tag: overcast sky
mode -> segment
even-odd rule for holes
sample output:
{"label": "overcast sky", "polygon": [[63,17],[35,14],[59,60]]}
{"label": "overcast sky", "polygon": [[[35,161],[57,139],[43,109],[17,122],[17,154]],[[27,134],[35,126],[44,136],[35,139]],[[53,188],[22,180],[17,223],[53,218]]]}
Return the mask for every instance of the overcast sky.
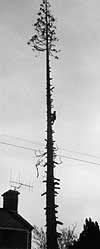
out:
{"label": "overcast sky", "polygon": [[[56,132],[55,137],[57,145],[62,149],[57,153],[67,156],[81,159],[92,162],[100,163],[100,68],[100,0],[62,0],[52,0],[51,3],[53,12],[56,17],[57,23],[57,34],[60,39],[58,46],[61,50],[59,61],[52,61],[52,74],[55,86],[54,97],[55,110],[57,111],[57,120],[54,127]],[[32,36],[32,22],[35,23],[40,3],[40,0],[0,0],[0,142],[5,142],[27,147],[31,147],[35,149],[44,148],[44,142],[46,126],[46,108],[45,85],[45,54],[35,58],[34,54],[27,44],[28,39]],[[59,219],[64,222],[64,227],[73,224],[77,224],[77,230],[81,231],[83,223],[86,217],[90,217],[95,220],[100,224],[100,166],[68,159],[63,157],[62,159],[63,163],[58,168],[56,175],[61,178],[61,188],[57,202],[60,206],[59,211]],[[36,224],[42,226],[45,224],[45,217],[43,209],[45,206],[45,198],[40,196],[44,189],[42,182],[44,174],[41,169],[41,175],[37,180],[35,167],[36,159],[33,152],[23,149],[0,144],[0,194],[9,189],[10,176],[14,180],[19,180],[19,175],[22,182],[29,184],[29,182],[33,183],[33,191],[30,191],[26,188],[21,188],[20,193],[19,212],[30,221],[32,225]],[[90,156],[82,155],[76,152],[87,153],[92,155]],[[19,139],[27,139],[28,141],[24,141]],[[98,158],[91,156],[96,155]],[[69,150],[75,152],[67,152]],[[2,205],[2,197],[1,199],[1,207]]]}

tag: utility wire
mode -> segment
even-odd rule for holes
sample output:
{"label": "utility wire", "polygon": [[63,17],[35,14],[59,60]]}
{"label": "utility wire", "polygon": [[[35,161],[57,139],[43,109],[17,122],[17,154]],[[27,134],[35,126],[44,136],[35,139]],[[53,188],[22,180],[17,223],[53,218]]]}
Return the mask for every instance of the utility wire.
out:
{"label": "utility wire", "polygon": [[14,147],[23,149],[32,151],[36,152],[37,150],[29,147],[23,146],[18,145],[6,142],[4,142],[0,141],[0,145],[1,144],[9,146],[13,146]]}
{"label": "utility wire", "polygon": [[57,147],[60,149],[58,150],[65,151],[70,153],[74,153],[84,156],[86,156],[94,158],[100,159],[100,157],[89,153],[80,152],[80,151],[69,150],[65,148]]}
{"label": "utility wire", "polygon": [[[60,155],[56,155],[62,158],[68,159],[76,161],[83,162],[88,164],[92,164],[95,165],[100,166],[100,163],[95,162],[82,159],[74,157],[62,155],[58,154]],[[37,150],[38,152],[38,150],[28,147],[18,145],[14,144],[1,141],[0,140],[0,144],[14,147],[23,149],[36,152]]]}
{"label": "utility wire", "polygon": [[[43,145],[45,144],[37,142],[35,140],[35,142],[31,140],[25,138],[17,137],[19,136],[14,136],[3,134],[4,135],[0,135],[0,136],[7,137],[13,139],[15,139],[21,141],[30,143],[34,145],[44,146]],[[86,153],[78,151],[70,150],[66,148],[63,148],[58,146],[58,149],[61,151],[65,151],[71,153],[78,154],[84,156],[86,156],[94,158],[100,159],[100,157],[89,153]]]}
{"label": "utility wire", "polygon": [[18,136],[14,136],[3,134],[1,135],[0,136],[1,137],[6,137],[12,139],[18,140],[23,142],[27,142],[35,145],[43,146],[43,143],[39,142],[36,142],[35,140],[35,142],[31,140],[24,138],[22,138]]}
{"label": "utility wire", "polygon": [[75,157],[67,156],[63,155],[59,155],[57,156],[63,157],[63,158],[72,160],[82,162],[89,164],[92,164],[100,166],[100,163],[98,163],[86,160],[77,158]]}
{"label": "utility wire", "polygon": [[[61,151],[65,151],[71,153],[78,154],[82,156],[86,156],[98,159],[100,159],[100,157],[89,153],[86,153],[78,151],[70,150],[66,148],[63,148],[58,146],[58,149]],[[0,135],[1,136],[10,138],[15,139],[21,141],[30,143],[34,145],[44,146],[44,144],[43,143],[35,142],[31,140],[25,138],[17,137],[19,136],[14,136],[3,134],[4,135]],[[34,150],[31,148],[29,148],[29,150]],[[29,147],[25,147],[25,149],[27,148]],[[22,147],[21,145],[19,148]]]}

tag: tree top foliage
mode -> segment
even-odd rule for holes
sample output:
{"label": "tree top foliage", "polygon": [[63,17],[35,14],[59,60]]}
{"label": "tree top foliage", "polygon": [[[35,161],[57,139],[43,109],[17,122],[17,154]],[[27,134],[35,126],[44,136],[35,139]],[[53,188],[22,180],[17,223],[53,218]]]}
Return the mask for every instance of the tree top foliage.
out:
{"label": "tree top foliage", "polygon": [[34,33],[31,38],[28,42],[28,43],[26,44],[31,45],[33,51],[43,52],[47,50],[47,45],[48,47],[48,51],[49,55],[53,56],[54,58],[58,59],[57,52],[59,52],[56,47],[56,43],[58,40],[57,36],[56,35],[56,30],[55,19],[52,13],[51,12],[51,6],[48,0],[42,0],[42,4],[41,2],[40,7],[38,14],[37,20],[34,24]]}

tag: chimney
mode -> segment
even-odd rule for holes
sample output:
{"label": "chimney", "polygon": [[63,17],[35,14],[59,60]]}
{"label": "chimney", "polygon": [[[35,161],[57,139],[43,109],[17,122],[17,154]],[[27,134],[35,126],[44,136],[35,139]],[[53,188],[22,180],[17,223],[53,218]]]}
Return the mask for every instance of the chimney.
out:
{"label": "chimney", "polygon": [[8,191],[3,194],[2,193],[3,199],[3,208],[9,211],[12,211],[17,212],[18,206],[18,196],[20,193],[18,191],[14,190],[8,190]]}

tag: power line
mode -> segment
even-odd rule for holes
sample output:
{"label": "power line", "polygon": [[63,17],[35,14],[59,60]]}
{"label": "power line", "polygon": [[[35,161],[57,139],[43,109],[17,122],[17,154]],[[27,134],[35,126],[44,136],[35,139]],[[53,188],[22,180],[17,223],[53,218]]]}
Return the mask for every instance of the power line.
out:
{"label": "power line", "polygon": [[65,148],[61,148],[59,147],[60,150],[65,151],[70,153],[74,153],[79,154],[83,156],[86,156],[95,158],[100,159],[100,157],[89,153],[80,152],[80,151],[69,150]]}
{"label": "power line", "polygon": [[[88,164],[92,164],[95,165],[100,166],[100,163],[95,162],[82,159],[78,158],[65,155],[64,155],[58,154],[60,155],[56,155],[62,158],[68,159],[76,161],[83,162]],[[8,146],[12,146],[13,147],[27,150],[36,152],[37,151],[39,150],[35,149],[34,149],[30,147],[27,147],[14,144],[1,141],[0,140],[0,144]]]}
{"label": "power line", "polygon": [[86,160],[74,157],[62,155],[58,155],[58,156],[68,159],[76,161],[83,162],[88,164],[92,164],[100,166],[100,163],[98,163]]}
{"label": "power line", "polygon": [[14,147],[23,149],[33,151],[35,152],[37,150],[29,147],[23,146],[22,146],[10,143],[0,141],[0,145],[1,144]]}
{"label": "power line", "polygon": [[[30,144],[42,146],[45,145],[41,142],[42,143],[38,142],[24,138],[22,138],[18,136],[13,136],[5,134],[2,135],[0,135],[1,136],[10,138],[25,142],[32,143]],[[86,156],[94,158],[100,159],[100,157],[89,153],[86,153],[78,151],[74,150],[76,151],[72,150],[70,150],[66,148],[63,148],[58,146],[58,149],[61,151],[67,151],[65,152],[71,153],[78,154],[82,156]],[[27,147],[28,150],[32,150],[34,149],[24,146],[22,146],[18,145],[20,149],[21,146],[21,148],[25,147],[25,150]],[[13,143],[8,143],[9,142],[6,143],[5,141],[6,145],[7,143],[10,145]]]}
{"label": "power line", "polygon": [[[100,159],[100,157],[89,153],[86,153],[78,151],[74,150],[76,151],[72,150],[70,150],[66,148],[63,148],[58,146],[58,149],[61,151],[65,151],[69,153],[73,153],[78,154],[82,156],[86,156],[94,158]],[[21,141],[30,143],[34,145],[44,146],[43,145],[45,144],[38,142],[35,141],[35,142],[31,140],[24,138],[19,137],[17,136],[13,136],[5,134],[1,135],[0,136],[7,137],[13,139],[15,139]],[[22,146],[18,145],[20,149],[21,146],[21,148],[25,147],[25,150],[27,147],[28,150],[32,150],[34,149],[24,146]],[[9,142],[6,143],[5,141],[6,145],[7,143],[10,145],[13,143],[8,143]]]}
{"label": "power line", "polygon": [[42,146],[43,144],[44,143],[34,141],[24,138],[18,137],[20,136],[14,136],[5,134],[1,134],[3,135],[0,135],[2,137],[6,137],[11,139],[15,139],[21,141],[30,143],[36,145]]}

